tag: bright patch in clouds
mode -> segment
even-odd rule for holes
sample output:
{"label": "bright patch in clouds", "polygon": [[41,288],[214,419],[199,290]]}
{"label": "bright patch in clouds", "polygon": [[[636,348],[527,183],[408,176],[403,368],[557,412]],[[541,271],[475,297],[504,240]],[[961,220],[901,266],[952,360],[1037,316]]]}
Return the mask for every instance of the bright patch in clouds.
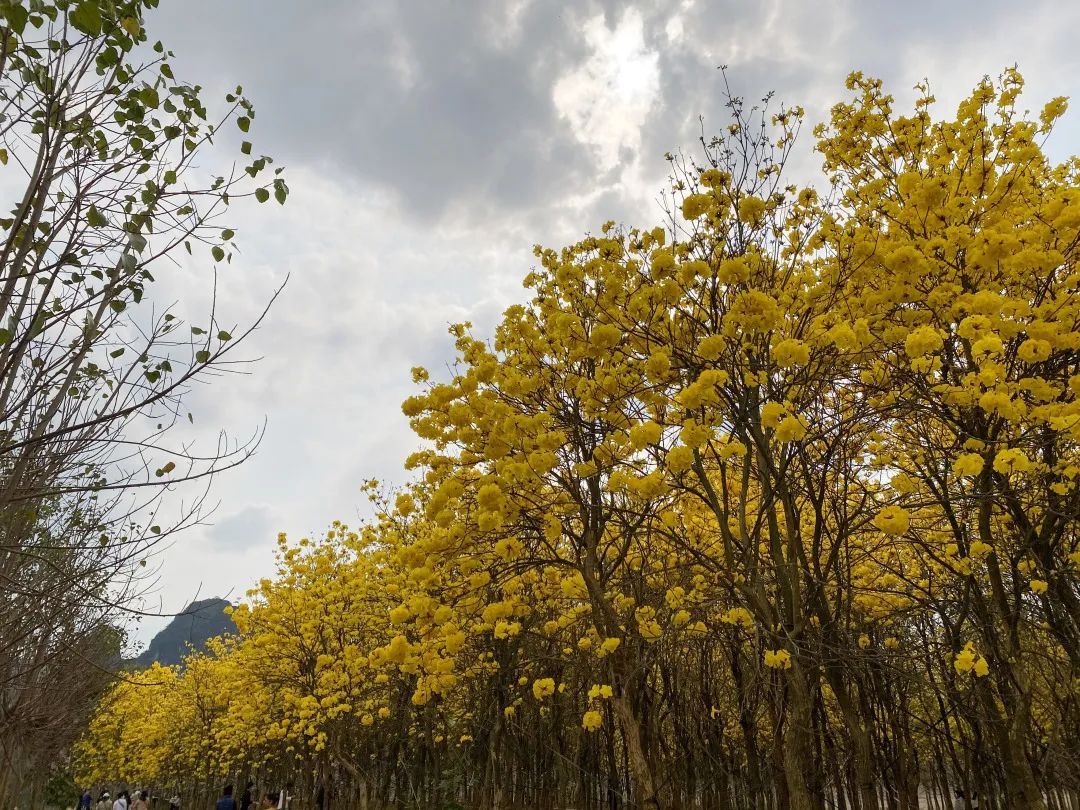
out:
{"label": "bright patch in clouds", "polygon": [[585,62],[559,79],[553,88],[553,100],[557,110],[569,123],[577,140],[595,148],[601,169],[608,170],[618,164],[621,149],[637,150],[641,142],[641,129],[658,96],[660,81],[658,52],[646,48],[642,16],[635,8],[624,13],[614,30],[609,29],[602,14],[592,18],[584,25],[584,35],[591,52]]}

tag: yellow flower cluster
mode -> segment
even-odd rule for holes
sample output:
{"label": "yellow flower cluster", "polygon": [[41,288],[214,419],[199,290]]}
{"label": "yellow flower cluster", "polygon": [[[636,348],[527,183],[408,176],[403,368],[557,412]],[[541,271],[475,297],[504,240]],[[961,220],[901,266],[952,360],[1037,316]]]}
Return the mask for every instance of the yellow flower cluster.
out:
{"label": "yellow flower cluster", "polygon": [[968,642],[961,651],[954,657],[954,668],[958,674],[972,674],[976,677],[985,677],[989,672],[989,667],[985,658],[978,653],[973,642]]}
{"label": "yellow flower cluster", "polygon": [[536,679],[532,685],[532,693],[537,700],[541,700],[554,694],[556,687],[554,679],[550,678]]}
{"label": "yellow flower cluster", "polygon": [[587,731],[594,732],[600,729],[603,723],[603,718],[600,712],[595,710],[590,710],[585,712],[582,718],[582,727]]}
{"label": "yellow flower cluster", "polygon": [[783,670],[792,668],[791,654],[786,650],[778,649],[776,650],[765,650],[763,659],[766,667]]}
{"label": "yellow flower cluster", "polygon": [[902,535],[907,532],[910,524],[910,517],[908,511],[897,505],[891,505],[878,512],[873,521],[874,525],[882,531],[890,535]]}

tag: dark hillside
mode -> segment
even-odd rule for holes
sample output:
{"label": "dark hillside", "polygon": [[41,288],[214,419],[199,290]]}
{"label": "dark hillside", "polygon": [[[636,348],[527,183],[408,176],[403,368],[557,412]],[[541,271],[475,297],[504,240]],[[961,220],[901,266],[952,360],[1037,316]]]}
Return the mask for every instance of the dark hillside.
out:
{"label": "dark hillside", "polygon": [[224,612],[231,604],[225,599],[213,598],[193,602],[152,639],[146,650],[129,663],[137,667],[145,667],[155,662],[165,665],[178,665],[190,650],[202,651],[209,639],[227,633],[234,633],[236,628],[230,616]]}

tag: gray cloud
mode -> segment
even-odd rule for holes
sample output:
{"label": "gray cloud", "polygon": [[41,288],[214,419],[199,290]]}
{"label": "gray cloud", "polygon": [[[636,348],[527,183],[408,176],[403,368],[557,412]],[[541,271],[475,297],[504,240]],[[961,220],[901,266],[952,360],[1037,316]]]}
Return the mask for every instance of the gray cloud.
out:
{"label": "gray cloud", "polygon": [[[581,54],[581,43],[570,27],[570,17],[555,3],[455,2],[409,3],[333,1],[301,4],[280,0],[189,0],[163,5],[152,22],[176,53],[185,75],[218,76],[219,90],[242,82],[257,104],[257,146],[288,162],[313,164],[394,190],[407,212],[424,219],[531,205],[580,180],[589,169],[589,156],[559,124],[549,87],[560,71]],[[194,26],[190,20],[213,20],[211,25]]]}
{"label": "gray cloud", "polygon": [[215,548],[222,550],[241,550],[257,546],[270,546],[276,534],[275,524],[277,519],[272,508],[264,504],[247,505],[241,509],[215,521],[206,531],[206,536],[214,542]]}
{"label": "gray cloud", "polygon": [[[773,90],[777,102],[806,107],[810,124],[825,119],[832,104],[848,96],[843,83],[849,71],[858,70],[883,79],[900,104],[911,102],[914,84],[926,77],[941,103],[938,115],[953,112],[955,103],[985,75],[995,76],[1016,62],[1028,76],[1034,100],[1071,91],[1060,79],[1075,74],[1080,58],[1068,42],[1079,10],[1051,2],[1018,5],[997,0],[980,4],[965,2],[943,4],[925,0],[899,5],[855,2],[801,2],[797,0],[771,0],[759,4],[683,2],[676,13],[665,2],[645,6],[649,44],[661,54],[662,91],[645,129],[643,159],[653,161],[666,150],[692,145],[699,131],[698,116],[705,117],[706,135],[719,130],[728,122],[717,65],[727,65],[733,91],[753,103]],[[807,130],[799,160],[807,170],[819,164],[809,152],[811,135]],[[668,22],[678,17],[681,38],[674,43],[668,35]]]}
{"label": "gray cloud", "polygon": [[[1043,60],[1048,52],[1074,67],[1077,61],[1065,38],[1071,26],[1037,22],[1063,14],[1059,5],[1047,4],[1046,14],[1000,1],[944,4],[923,0],[903,6],[845,2],[643,2],[538,0],[406,3],[384,0],[293,3],[286,0],[189,0],[163,4],[150,23],[176,52],[183,74],[223,90],[242,82],[257,104],[256,145],[289,164],[305,164],[352,181],[393,191],[404,215],[428,222],[444,217],[474,223],[516,215],[543,223],[568,190],[606,184],[594,152],[581,142],[551,100],[554,83],[590,55],[583,27],[597,13],[613,31],[629,11],[642,17],[646,44],[659,58],[661,89],[643,129],[640,151],[629,159],[655,163],[665,151],[694,144],[700,114],[713,129],[727,122],[716,65],[729,64],[735,91],[755,100],[772,89],[788,104],[803,104],[817,120],[843,92],[843,76],[857,68],[889,80],[902,97],[936,60],[944,60],[946,75],[930,78],[969,87],[984,73],[995,74],[1013,61]],[[609,114],[601,97],[598,114]]]}

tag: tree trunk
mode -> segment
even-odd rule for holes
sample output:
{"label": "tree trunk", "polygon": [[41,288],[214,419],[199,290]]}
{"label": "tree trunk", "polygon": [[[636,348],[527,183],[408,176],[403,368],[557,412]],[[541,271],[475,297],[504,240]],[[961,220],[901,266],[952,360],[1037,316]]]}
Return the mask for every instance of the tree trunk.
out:
{"label": "tree trunk", "polygon": [[811,752],[813,731],[812,702],[804,674],[797,664],[787,671],[788,708],[783,737],[783,766],[788,795],[787,807],[791,810],[818,810],[822,805],[819,797],[815,797],[810,787],[811,781],[809,777],[812,764]]}
{"label": "tree trunk", "polygon": [[627,756],[638,802],[642,807],[660,809],[660,803],[653,771],[643,748],[639,722],[627,698],[623,693],[612,698],[612,703],[623,733]]}

